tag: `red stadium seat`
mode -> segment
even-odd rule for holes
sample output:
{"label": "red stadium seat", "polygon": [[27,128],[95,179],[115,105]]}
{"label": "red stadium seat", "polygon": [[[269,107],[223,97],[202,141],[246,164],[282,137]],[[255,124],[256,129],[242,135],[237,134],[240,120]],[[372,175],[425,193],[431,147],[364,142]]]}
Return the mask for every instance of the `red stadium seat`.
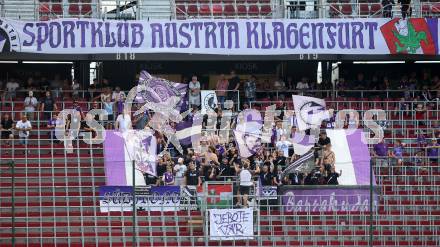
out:
{"label": "red stadium seat", "polygon": [[198,9],[196,5],[189,5],[187,9],[187,13],[190,15],[197,15],[198,13]]}
{"label": "red stadium seat", "polygon": [[73,4],[69,5],[68,13],[71,15],[79,15],[80,13],[79,5],[77,4]]}
{"label": "red stadium seat", "polygon": [[425,14],[425,15],[430,13],[431,9],[431,5],[429,4],[422,4],[422,13]]}
{"label": "red stadium seat", "polygon": [[200,15],[207,16],[207,15],[211,15],[211,10],[209,5],[205,4],[201,5],[200,6],[199,11]]}
{"label": "red stadium seat", "polygon": [[248,14],[253,16],[258,15],[260,14],[259,7],[256,5],[250,5],[248,10]]}
{"label": "red stadium seat", "polygon": [[43,3],[39,5],[39,10],[40,14],[48,14],[50,13],[50,9],[48,4],[47,3]]}
{"label": "red stadium seat", "polygon": [[225,5],[224,10],[224,14],[230,16],[232,16],[236,14],[235,8],[234,5],[228,4],[229,5]]}
{"label": "red stadium seat", "polygon": [[223,9],[222,5],[218,4],[214,4],[212,7],[212,11],[213,15],[214,15],[218,16],[223,14]]}
{"label": "red stadium seat", "polygon": [[437,14],[439,14],[440,12],[440,3],[433,3],[432,5],[431,12]]}
{"label": "red stadium seat", "polygon": [[382,7],[380,3],[373,3],[370,7],[370,14],[375,15],[379,15],[383,14],[381,12]]}
{"label": "red stadium seat", "polygon": [[176,8],[176,12],[177,16],[185,16],[186,14],[186,9],[185,5],[177,5]]}
{"label": "red stadium seat", "polygon": [[340,6],[337,4],[331,4],[330,7],[329,11],[330,17],[335,17],[339,15],[340,13]]}
{"label": "red stadium seat", "polygon": [[267,5],[265,5],[261,6],[260,14],[261,13],[263,15],[268,15],[272,13],[272,11],[271,6]]}
{"label": "red stadium seat", "polygon": [[341,9],[341,13],[345,15],[351,15],[352,13],[352,8],[351,4],[345,4],[343,5],[342,5]]}
{"label": "red stadium seat", "polygon": [[63,13],[63,9],[61,4],[52,4],[51,10],[52,8],[52,13],[56,14],[57,15],[62,15]]}
{"label": "red stadium seat", "polygon": [[87,15],[85,14],[90,15],[92,12],[92,8],[90,4],[83,4],[81,7],[81,14],[83,15]]}
{"label": "red stadium seat", "polygon": [[237,8],[237,14],[240,15],[247,15],[247,6],[243,5],[238,5]]}
{"label": "red stadium seat", "polygon": [[360,3],[359,7],[360,9],[360,15],[364,16],[369,15],[370,11],[369,8],[369,4],[367,3]]}

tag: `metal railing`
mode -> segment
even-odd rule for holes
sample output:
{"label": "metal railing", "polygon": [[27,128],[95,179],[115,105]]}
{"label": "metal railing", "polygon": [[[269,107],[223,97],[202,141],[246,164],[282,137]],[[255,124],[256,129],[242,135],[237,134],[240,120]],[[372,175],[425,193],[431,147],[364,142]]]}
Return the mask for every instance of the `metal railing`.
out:
{"label": "metal railing", "polygon": [[[285,5],[277,3],[276,1],[259,2],[211,1],[183,1],[177,2],[173,0],[167,1],[163,4],[138,1],[134,3],[131,1],[121,2],[117,5],[108,1],[72,2],[66,0],[58,2],[43,2],[35,1],[31,4],[27,3],[20,4],[18,8],[16,1],[9,2],[9,1],[0,2],[0,17],[7,17],[15,19],[20,19],[24,12],[20,13],[19,9],[22,8],[33,11],[34,20],[46,20],[60,18],[79,17],[83,18],[126,19],[145,19],[156,18],[153,16],[143,15],[139,13],[147,12],[156,7],[169,10],[163,17],[170,19],[213,18],[288,18],[298,19],[333,18],[371,18],[382,17],[401,16],[401,11],[399,5],[382,6],[380,2],[363,2],[355,1],[351,3],[344,2],[336,3],[326,3],[310,5],[309,3],[290,1],[291,3]],[[410,17],[434,17],[440,15],[440,5],[435,2],[425,2],[421,3],[411,3],[411,13]]]}
{"label": "metal railing", "polygon": [[[254,235],[252,240],[211,241],[206,225],[209,221],[206,204],[190,207],[182,202],[181,209],[166,212],[167,205],[160,205],[161,210],[153,211],[149,209],[124,211],[124,207],[112,212],[100,212],[100,202],[99,187],[105,185],[104,163],[101,145],[89,145],[79,141],[73,141],[73,153],[67,153],[63,144],[54,144],[45,121],[40,114],[35,114],[28,147],[17,145],[8,146],[1,139],[0,154],[0,246],[6,246],[79,246],[169,246],[202,245],[293,246],[439,246],[440,206],[440,167],[437,158],[428,156],[423,145],[418,145],[417,130],[429,131],[425,138],[431,138],[438,129],[439,113],[439,103],[435,100],[422,119],[412,114],[416,105],[425,101],[393,101],[373,100],[366,102],[359,100],[334,100],[326,101],[338,107],[358,108],[362,112],[377,105],[384,108],[388,115],[387,139],[392,142],[399,139],[407,144],[404,150],[403,165],[398,165],[395,157],[372,157],[372,169],[377,187],[377,208],[364,211],[336,211],[330,210],[314,211],[311,206],[301,206],[302,212],[286,212],[282,194],[277,194],[276,198],[268,202],[254,194],[256,204],[251,204],[254,211]],[[222,196],[209,194],[205,188],[205,194],[201,196],[203,202],[215,201]],[[310,202],[317,198],[322,202],[324,198],[317,194],[306,196]],[[14,106],[12,101],[13,113],[21,113]],[[400,109],[399,104],[408,104],[407,108]],[[323,188],[345,188],[320,186],[317,191]],[[295,189],[305,189],[305,186],[296,186]],[[11,111],[0,111],[2,116]],[[368,192],[374,191],[369,187]]]}
{"label": "metal railing", "polygon": [[[34,177],[48,181],[50,177],[29,175],[25,177],[21,176],[28,168],[16,163],[11,172],[17,175],[14,181],[2,180],[0,230],[2,246],[13,246],[14,241],[19,246],[28,246],[38,243],[43,246],[53,245],[60,246],[75,246],[79,244],[94,246],[128,246],[211,245],[284,246],[294,245],[309,246],[323,245],[330,246],[376,246],[383,245],[418,246],[435,246],[439,244],[438,238],[440,219],[440,185],[438,165],[425,165],[426,173],[411,173],[412,166],[400,168],[401,175],[388,173],[399,168],[373,162],[373,168],[378,186],[378,201],[363,210],[334,210],[329,207],[316,211],[310,206],[296,204],[303,210],[295,212],[287,212],[283,199],[286,195],[282,191],[301,190],[314,188],[317,193],[301,197],[305,201],[317,200],[321,204],[326,199],[319,191],[324,188],[339,189],[354,189],[349,186],[325,186],[311,187],[295,186],[279,187],[276,198],[265,199],[255,193],[249,197],[257,203],[250,206],[254,213],[254,233],[251,240],[230,240],[212,241],[206,226],[209,222],[207,202],[224,199],[224,196],[207,194],[207,189],[194,208],[182,203],[185,196],[181,191],[181,203],[176,210],[175,205],[169,206],[163,204],[156,207],[155,211],[147,208],[138,209],[132,213],[130,202],[133,198],[127,197],[127,205],[110,212],[100,212],[99,202],[104,199],[97,194],[98,186],[104,185],[102,178],[87,185],[94,175],[83,175],[71,178],[67,175],[59,179],[66,181],[70,180],[79,181],[79,186],[67,186],[46,185],[54,182],[48,182],[36,184],[30,181]],[[337,198],[346,202],[353,201],[348,197],[356,197],[357,193]],[[157,197],[142,196],[148,201],[157,201]],[[2,164],[2,178],[9,178]],[[233,208],[233,204],[229,204],[226,208]],[[170,212],[166,207],[174,207]],[[9,213],[14,207],[15,213]],[[38,169],[55,169],[42,167]],[[365,190],[372,191],[371,186]],[[347,207],[356,205],[348,203]]]}
{"label": "metal railing", "polygon": [[[372,102],[374,101],[387,103],[399,100],[404,97],[407,102],[418,97],[421,98],[423,93],[430,94],[432,97],[431,101],[435,102],[436,99],[440,99],[440,95],[438,94],[438,90],[424,90],[402,89],[371,90],[361,89],[354,90],[338,89],[304,89],[300,90],[288,88],[278,90],[274,89],[261,89],[259,86],[255,92],[256,100],[260,102],[269,98],[275,102],[280,100],[287,102],[291,100],[288,96],[293,94],[298,95],[303,95],[324,98],[328,101],[349,101],[358,102],[361,100],[367,102]],[[34,91],[35,97],[42,96],[47,91],[51,91],[54,98],[61,101],[64,100],[69,102],[75,99],[80,102],[84,102],[88,99],[97,98],[104,90],[99,88],[86,90],[72,90],[60,88],[57,89],[46,87],[42,89],[33,88],[28,90],[20,89],[9,93],[4,90],[0,90],[0,95],[1,103],[5,103],[17,104],[17,99],[13,100],[8,94],[24,99],[27,95],[29,91]],[[222,90],[228,94],[236,94],[239,100],[244,98],[244,90]],[[220,92],[213,87],[208,90],[213,90]],[[129,91],[120,91],[127,95]]]}

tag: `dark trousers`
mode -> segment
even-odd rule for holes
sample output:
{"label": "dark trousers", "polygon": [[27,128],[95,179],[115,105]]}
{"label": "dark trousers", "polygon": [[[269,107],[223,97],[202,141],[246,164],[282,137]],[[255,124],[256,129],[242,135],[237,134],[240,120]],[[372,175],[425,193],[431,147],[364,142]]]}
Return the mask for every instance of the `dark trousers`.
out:
{"label": "dark trousers", "polygon": [[383,17],[386,18],[392,18],[392,7],[393,6],[389,5],[383,8]]}
{"label": "dark trousers", "polygon": [[411,17],[412,13],[412,8],[410,8],[410,3],[402,3],[401,7],[402,17],[404,20],[407,16],[410,17]]}

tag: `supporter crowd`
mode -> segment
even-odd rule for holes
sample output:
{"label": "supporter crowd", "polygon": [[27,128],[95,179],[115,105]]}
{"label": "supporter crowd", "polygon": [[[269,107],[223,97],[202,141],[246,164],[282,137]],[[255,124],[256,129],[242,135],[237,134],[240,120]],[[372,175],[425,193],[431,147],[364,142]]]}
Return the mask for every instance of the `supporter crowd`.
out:
{"label": "supporter crowd", "polygon": [[[296,134],[295,120],[290,121],[291,131],[286,131],[282,126],[284,111],[280,112],[273,127],[271,143],[265,144],[248,158],[241,158],[234,137],[222,144],[216,136],[207,140],[202,140],[208,147],[205,153],[195,153],[191,146],[185,146],[183,154],[178,153],[174,146],[167,142],[166,136],[156,131],[158,158],[157,176],[145,175],[146,184],[185,185],[199,185],[205,181],[222,181],[239,179],[241,194],[246,195],[254,177],[259,177],[262,185],[280,186],[285,185],[337,185],[342,172],[335,169],[335,158],[331,146],[331,141],[325,134],[325,128],[334,128],[334,116],[323,123],[320,138],[315,147],[315,168],[306,173],[295,172],[283,177],[282,172],[291,163],[299,158],[292,146],[285,142],[288,136]],[[124,112],[125,92],[118,87],[113,87],[108,79],[96,80],[87,88],[82,88],[79,82],[64,80],[58,75],[52,79],[31,77],[24,81],[12,78],[0,83],[0,94],[2,98],[2,110],[11,105],[11,101],[22,101],[23,105],[21,117],[18,121],[14,121],[14,114],[6,112],[1,115],[1,131],[2,145],[10,145],[17,134],[20,144],[26,146],[33,127],[37,124],[35,120],[39,117],[40,125],[38,129],[44,127],[54,130],[59,120],[58,115],[60,102],[72,101],[71,108],[77,110],[81,116],[81,131],[95,132],[84,121],[92,116],[86,113],[93,109],[104,109],[108,115],[108,119],[105,123],[106,130],[114,128],[122,132],[132,128],[137,129],[146,128],[154,113],[148,111],[135,117],[129,112]],[[243,109],[249,108],[256,101],[277,101],[277,110],[288,110],[289,90],[294,90],[298,93],[318,95],[309,91],[315,89],[337,89],[341,97],[356,97],[356,93],[347,90],[361,90],[370,89],[383,91],[397,89],[402,91],[392,92],[394,98],[401,98],[399,105],[400,110],[415,114],[417,119],[424,119],[427,109],[438,107],[438,98],[440,94],[440,81],[438,76],[424,73],[419,77],[415,72],[392,82],[387,77],[379,78],[375,76],[367,80],[363,74],[358,74],[355,80],[348,82],[341,77],[335,84],[324,82],[318,85],[304,76],[299,82],[294,82],[292,77],[280,78],[273,82],[259,80],[254,74],[246,78],[241,78],[232,70],[229,76],[221,75],[215,87],[219,104],[217,109],[218,119],[216,127],[219,131],[222,114],[231,114],[231,130],[235,127],[237,113],[233,107],[230,112],[225,109],[227,100],[237,103],[239,95],[236,91],[241,91],[240,97]],[[374,146],[371,156],[381,158],[393,157],[397,165],[404,165],[406,144],[399,139],[394,142],[395,147],[389,150],[387,142],[383,140]],[[438,122],[431,135],[421,134],[417,137],[420,144],[418,156],[428,155],[431,162],[438,162],[439,132]],[[200,90],[207,88],[193,75],[189,82],[183,81],[188,84],[187,103],[194,111],[200,108],[201,101]],[[369,97],[381,97],[382,91],[370,92]],[[348,116],[345,125],[353,124],[353,119]],[[410,109],[412,101],[419,102],[414,109]],[[67,119],[65,128],[69,129],[71,119]],[[53,130],[50,138],[57,142]],[[175,128],[175,123],[170,122],[170,127]],[[419,90],[414,94],[410,94],[411,90]],[[84,106],[83,101],[92,102]],[[135,109],[140,109],[141,105],[135,105]],[[280,93],[270,93],[273,89]],[[94,119],[100,120],[97,114]],[[207,123],[205,117],[204,128]],[[385,128],[387,123],[382,123]]]}

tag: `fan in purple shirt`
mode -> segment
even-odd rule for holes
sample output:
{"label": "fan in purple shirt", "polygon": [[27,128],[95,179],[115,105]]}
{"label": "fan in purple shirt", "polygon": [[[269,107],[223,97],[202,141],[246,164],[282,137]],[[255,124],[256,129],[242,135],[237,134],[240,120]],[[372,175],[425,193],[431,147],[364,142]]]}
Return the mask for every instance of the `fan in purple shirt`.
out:
{"label": "fan in purple shirt", "polygon": [[167,170],[164,174],[163,177],[163,181],[165,185],[174,185],[174,177],[171,166],[167,166]]}
{"label": "fan in purple shirt", "polygon": [[373,156],[386,157],[388,156],[388,148],[386,143],[385,145],[383,138],[380,142],[374,145],[373,150],[374,151]]}
{"label": "fan in purple shirt", "polygon": [[438,144],[436,139],[433,138],[430,144],[428,144],[427,149],[427,155],[429,158],[431,162],[438,162],[439,154],[440,145]]}

